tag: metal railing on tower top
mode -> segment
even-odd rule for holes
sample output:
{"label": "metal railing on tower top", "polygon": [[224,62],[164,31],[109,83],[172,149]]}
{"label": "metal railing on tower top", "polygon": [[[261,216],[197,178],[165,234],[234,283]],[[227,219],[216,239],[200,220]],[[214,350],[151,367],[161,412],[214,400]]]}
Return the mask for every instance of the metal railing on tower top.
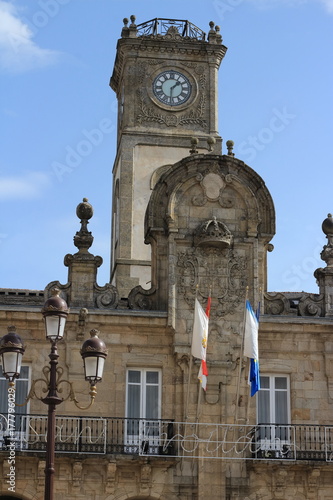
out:
{"label": "metal railing on tower top", "polygon": [[204,41],[206,37],[206,33],[196,26],[187,20],[166,19],[162,18],[156,18],[137,25],[138,35],[144,36],[155,35],[166,35],[169,29],[173,27],[177,29],[180,36],[192,38]]}

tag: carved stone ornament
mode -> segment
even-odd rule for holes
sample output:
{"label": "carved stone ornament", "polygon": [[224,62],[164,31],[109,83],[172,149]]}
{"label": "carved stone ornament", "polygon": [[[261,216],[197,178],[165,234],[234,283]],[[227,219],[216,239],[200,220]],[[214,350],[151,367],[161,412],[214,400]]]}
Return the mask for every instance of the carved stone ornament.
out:
{"label": "carved stone ornament", "polygon": [[167,33],[163,36],[167,39],[176,40],[181,40],[182,38],[182,37],[178,30],[176,26],[170,26],[167,31]]}
{"label": "carved stone ornament", "polygon": [[296,293],[288,292],[284,293],[280,292],[276,293],[269,292],[264,294],[264,313],[270,315],[282,315],[305,316],[320,317],[325,316],[324,294],[316,294],[301,292],[294,292]]}
{"label": "carved stone ornament", "polygon": [[140,88],[137,92],[140,103],[139,112],[137,116],[137,121],[141,124],[144,122],[157,123],[169,127],[173,127],[191,125],[197,125],[202,128],[206,128],[206,120],[203,118],[204,114],[206,98],[204,94],[201,94],[198,104],[195,109],[192,109],[189,113],[180,115],[174,114],[174,111],[168,112],[157,111],[154,107],[147,105],[145,94]]}
{"label": "carved stone ornament", "polygon": [[155,286],[148,290],[146,290],[139,285],[133,288],[130,293],[128,297],[128,304],[130,309],[134,309],[149,310],[153,309],[154,300],[154,296],[156,292]]}
{"label": "carved stone ornament", "polygon": [[235,313],[238,307],[244,300],[247,281],[247,268],[246,259],[235,254],[233,250],[229,248],[203,247],[199,246],[179,253],[177,264],[177,279],[178,293],[182,295],[191,308],[194,308],[194,304],[198,285],[198,292],[204,302],[207,300],[210,289],[212,296],[217,299],[218,305],[212,312],[212,316],[221,317],[226,315]]}
{"label": "carved stone ornament", "polygon": [[232,239],[232,235],[226,225],[222,222],[217,220],[215,216],[213,219],[204,222],[198,226],[194,233],[194,245],[203,247],[205,246],[221,248],[229,247],[231,243]]}
{"label": "carved stone ornament", "polygon": [[111,284],[107,283],[105,286],[101,287],[95,284],[94,289],[95,303],[97,308],[104,309],[113,309],[117,308],[119,300],[119,294],[117,288]]}
{"label": "carved stone ornament", "polygon": [[[221,207],[226,208],[231,208],[234,204],[232,200],[224,196],[224,191],[227,185],[230,185],[233,181],[233,177],[229,174],[224,176],[217,172],[213,171],[208,173],[205,175],[198,175],[198,179],[200,182],[200,186],[202,190],[201,194],[195,195],[192,199],[192,204],[195,206],[204,206],[209,201],[218,201]],[[216,166],[213,170],[217,170]]]}

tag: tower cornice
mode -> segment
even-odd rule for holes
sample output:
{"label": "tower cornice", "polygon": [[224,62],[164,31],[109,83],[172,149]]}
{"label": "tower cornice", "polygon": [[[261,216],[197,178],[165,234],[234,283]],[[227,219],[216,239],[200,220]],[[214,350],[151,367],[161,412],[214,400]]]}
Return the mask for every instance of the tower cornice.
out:
{"label": "tower cornice", "polygon": [[130,36],[131,37],[124,36],[118,40],[117,49],[117,54],[114,66],[114,70],[110,82],[110,86],[116,93],[119,84],[124,66],[125,59],[142,56],[144,52],[148,58],[151,57],[165,59],[168,55],[177,56],[196,58],[199,60],[204,56],[218,69],[222,60],[226,53],[227,47],[222,44],[222,37],[213,30],[210,30],[214,32],[214,36],[211,34],[207,41],[188,36],[161,34],[140,35]]}

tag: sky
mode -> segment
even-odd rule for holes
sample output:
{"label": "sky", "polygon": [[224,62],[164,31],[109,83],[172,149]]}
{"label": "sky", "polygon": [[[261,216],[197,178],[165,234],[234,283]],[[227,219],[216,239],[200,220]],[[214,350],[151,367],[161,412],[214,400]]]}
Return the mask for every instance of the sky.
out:
{"label": "sky", "polygon": [[[73,236],[80,227],[75,208],[86,196],[95,210],[88,227],[95,239],[90,252],[102,257],[104,262],[98,271],[98,285],[109,283],[112,176],[116,137],[116,98],[109,84],[124,17],[135,15],[137,24],[156,18],[186,19],[208,33],[210,20],[220,26],[224,44],[229,48],[219,70],[219,132],[225,142],[230,139],[235,142],[234,154],[256,171],[265,181],[275,204],[277,233],[273,239],[274,251],[269,254],[268,291],[302,291],[318,293],[313,271],[326,265],[319,257],[326,240],[320,226],[328,213],[333,211],[332,182],[333,144],[333,0],[170,0],[166,2],[123,0],[0,0],[0,288],[43,289],[51,281],[67,282],[67,269],[63,263],[64,255],[78,251],[73,244]],[[69,167],[59,175],[59,164]]]}

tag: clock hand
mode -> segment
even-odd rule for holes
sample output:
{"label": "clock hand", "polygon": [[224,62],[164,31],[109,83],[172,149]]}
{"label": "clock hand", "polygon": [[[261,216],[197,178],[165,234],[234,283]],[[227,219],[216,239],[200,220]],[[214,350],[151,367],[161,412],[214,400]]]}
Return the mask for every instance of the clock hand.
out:
{"label": "clock hand", "polygon": [[170,89],[171,91],[177,86],[181,84],[178,80]]}

